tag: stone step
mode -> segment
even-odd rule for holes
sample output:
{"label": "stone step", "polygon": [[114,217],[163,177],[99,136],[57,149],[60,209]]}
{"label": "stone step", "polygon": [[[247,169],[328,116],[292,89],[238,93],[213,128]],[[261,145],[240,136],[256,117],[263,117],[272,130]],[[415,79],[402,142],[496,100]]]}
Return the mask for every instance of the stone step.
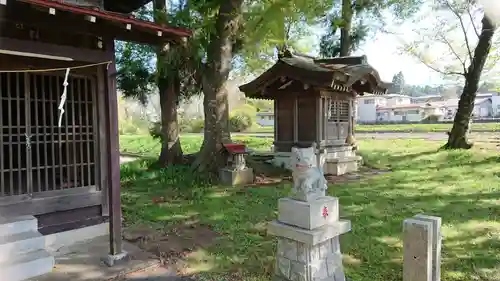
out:
{"label": "stone step", "polygon": [[18,217],[0,217],[0,236],[5,236],[12,235],[25,232],[33,231],[37,231],[38,226],[37,219],[33,216],[20,216]]}
{"label": "stone step", "polygon": [[0,271],[2,275],[1,280],[18,281],[26,280],[32,278],[51,272],[55,264],[54,257],[49,254],[46,250],[37,250],[37,251],[26,253],[21,254],[17,254],[13,256],[8,260],[0,263]]}
{"label": "stone step", "polygon": [[29,231],[5,236],[0,236],[0,263],[9,260],[13,256],[17,254],[21,254],[30,252],[34,252],[45,248],[45,240],[42,234],[36,231]]}

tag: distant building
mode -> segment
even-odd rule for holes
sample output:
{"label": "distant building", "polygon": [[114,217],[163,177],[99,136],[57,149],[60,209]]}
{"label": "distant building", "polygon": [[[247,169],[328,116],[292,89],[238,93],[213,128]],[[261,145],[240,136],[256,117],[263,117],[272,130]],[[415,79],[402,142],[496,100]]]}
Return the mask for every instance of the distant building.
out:
{"label": "distant building", "polygon": [[257,112],[256,115],[256,123],[263,127],[268,126],[274,126],[274,112]]}
{"label": "distant building", "polygon": [[377,106],[383,106],[387,105],[387,100],[385,97],[371,94],[366,94],[363,96],[358,97],[357,102],[356,118],[357,122],[361,123],[365,122],[370,123],[376,122],[377,118]]}
{"label": "distant building", "polygon": [[415,104],[422,103],[428,103],[433,102],[444,101],[445,99],[446,98],[440,95],[424,95],[426,96],[411,97],[411,102]]}
{"label": "distant building", "polygon": [[394,104],[396,105],[382,106],[377,108],[377,122],[419,122],[432,115],[437,116],[439,120],[443,119],[444,114],[442,109],[438,106],[433,105],[429,104]]}
{"label": "distant building", "polygon": [[[358,102],[356,118],[359,123],[410,122],[419,122],[431,116],[435,116],[440,121],[453,120],[458,108],[458,98],[446,99],[443,96],[433,95],[417,97],[413,97],[397,94],[390,94],[383,96],[366,95],[358,98]],[[489,118],[497,116],[500,117],[500,97],[498,93],[479,93],[476,98],[474,108],[474,118]]]}

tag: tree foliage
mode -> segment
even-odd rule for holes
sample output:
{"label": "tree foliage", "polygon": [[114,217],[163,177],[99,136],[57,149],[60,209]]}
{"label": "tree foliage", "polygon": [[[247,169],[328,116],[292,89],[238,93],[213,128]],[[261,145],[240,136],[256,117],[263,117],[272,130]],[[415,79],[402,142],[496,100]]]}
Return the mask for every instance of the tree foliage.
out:
{"label": "tree foliage", "polygon": [[314,24],[318,23],[325,10],[329,10],[332,4],[330,0],[307,1],[309,0],[261,0],[252,2],[245,2],[242,25],[238,37],[240,43],[239,47],[236,51],[235,61],[240,74],[244,75],[261,71],[271,65],[275,61],[278,52],[282,52],[285,50],[293,50],[297,52],[307,52],[313,49],[311,41],[306,39],[311,35]]}
{"label": "tree foliage", "polygon": [[407,18],[420,8],[424,0],[418,0],[401,1],[393,0],[357,1],[351,0],[343,0],[335,3],[330,13],[325,17],[324,21],[327,31],[321,38],[320,43],[320,54],[324,57],[331,57],[344,56],[358,49],[372,31],[382,30],[385,24],[383,11],[389,12],[393,16],[392,21],[396,22]]}
{"label": "tree foliage", "polygon": [[391,92],[396,93],[401,93],[404,91],[405,85],[405,81],[403,73],[401,71],[399,72],[393,76],[392,81],[392,87]]}

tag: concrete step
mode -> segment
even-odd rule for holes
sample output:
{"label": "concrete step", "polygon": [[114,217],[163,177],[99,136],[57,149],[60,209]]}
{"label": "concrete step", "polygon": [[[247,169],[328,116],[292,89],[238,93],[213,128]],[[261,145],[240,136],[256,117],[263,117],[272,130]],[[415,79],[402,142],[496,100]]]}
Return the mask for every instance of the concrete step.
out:
{"label": "concrete step", "polygon": [[20,281],[35,277],[51,272],[53,268],[55,263],[54,258],[47,251],[43,250],[38,250],[36,251],[22,254],[18,254],[14,255],[7,261],[0,263],[0,271],[2,275],[1,280]]}
{"label": "concrete step", "polygon": [[25,232],[33,231],[37,231],[38,227],[37,219],[33,216],[20,216],[18,217],[0,217],[0,236],[5,236],[12,235]]}
{"label": "concrete step", "polygon": [[30,252],[34,252],[45,248],[45,240],[43,235],[36,231],[29,231],[25,232],[19,233],[12,235],[0,236],[0,263],[9,260],[13,256],[17,254],[21,254]]}

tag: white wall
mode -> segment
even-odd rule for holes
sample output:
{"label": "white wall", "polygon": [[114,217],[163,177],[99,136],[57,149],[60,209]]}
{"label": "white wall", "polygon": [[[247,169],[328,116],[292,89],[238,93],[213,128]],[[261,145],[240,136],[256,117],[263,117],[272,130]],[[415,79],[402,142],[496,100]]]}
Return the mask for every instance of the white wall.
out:
{"label": "white wall", "polygon": [[411,99],[410,97],[406,97],[394,96],[396,97],[391,97],[387,98],[387,105],[389,106],[398,105],[407,104],[411,104]]}
{"label": "white wall", "polygon": [[476,104],[474,107],[473,114],[474,112],[474,118],[483,118],[492,117],[494,116],[493,111],[492,104],[493,103],[488,100],[485,101],[480,103],[481,104]]}
{"label": "white wall", "polygon": [[378,115],[378,119],[379,121],[402,122],[402,121],[409,122],[418,122],[422,120],[422,116],[421,114],[422,110],[412,109],[390,109],[386,110],[380,110]]}
{"label": "white wall", "polygon": [[373,96],[367,96],[362,98],[358,98],[357,103],[356,118],[357,122],[373,122],[377,121],[377,106],[384,106],[387,104],[387,100],[383,97]]}
{"label": "white wall", "polygon": [[274,115],[258,115],[257,113],[256,118],[256,123],[260,125],[261,126],[274,126]]}
{"label": "white wall", "polygon": [[493,96],[491,97],[492,103],[492,114],[494,117],[499,116],[500,116],[500,96]]}

